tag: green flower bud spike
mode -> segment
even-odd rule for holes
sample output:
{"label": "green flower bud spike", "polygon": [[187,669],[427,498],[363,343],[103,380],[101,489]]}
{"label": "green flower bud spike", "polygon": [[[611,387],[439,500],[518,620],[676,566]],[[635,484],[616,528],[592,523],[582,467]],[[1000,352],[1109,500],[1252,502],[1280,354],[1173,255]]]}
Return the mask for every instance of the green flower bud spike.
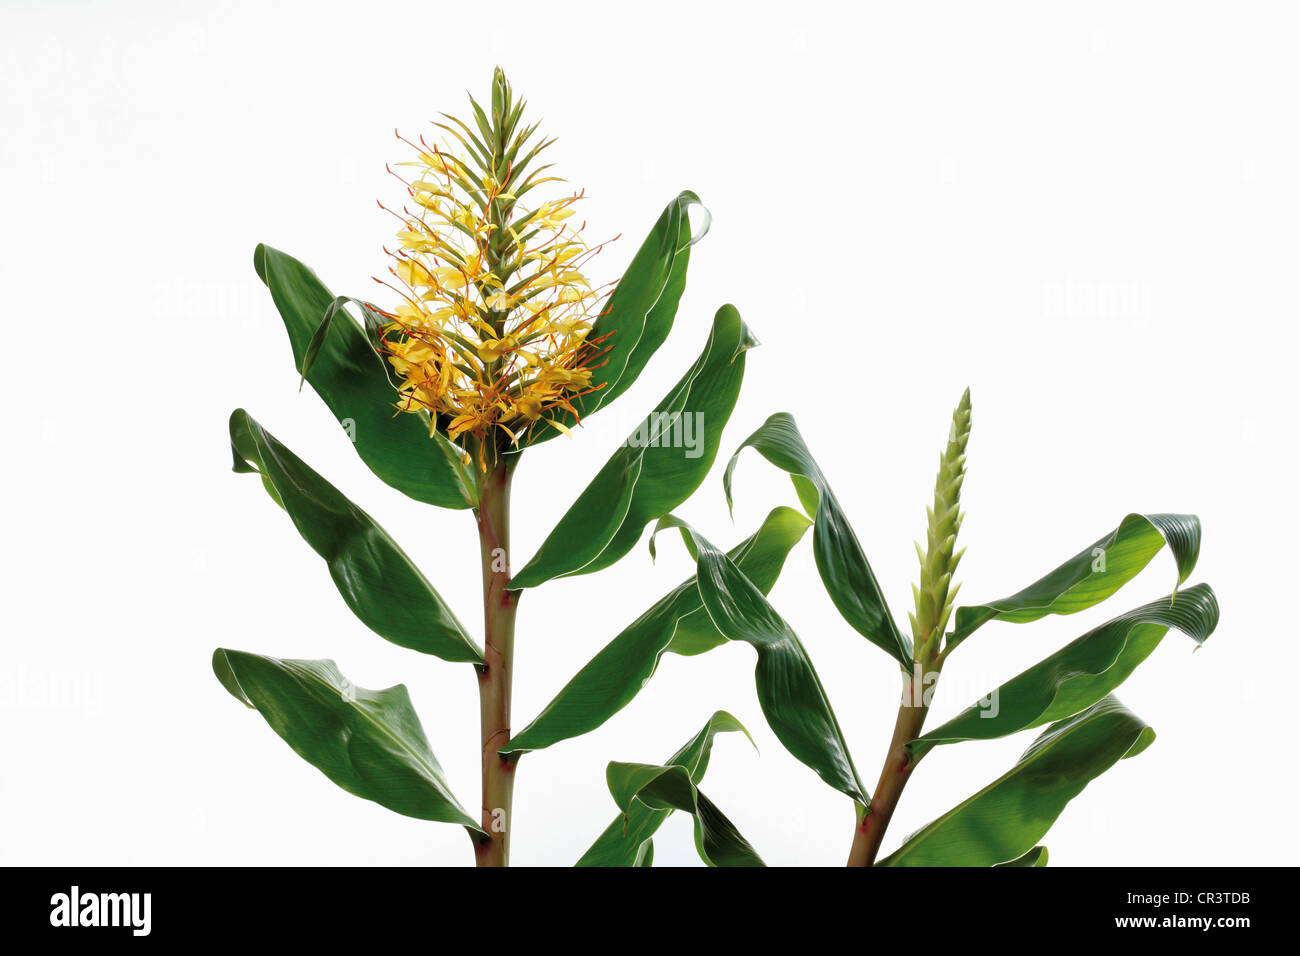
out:
{"label": "green flower bud spike", "polygon": [[850,866],[871,866],[875,861],[895,807],[916,763],[906,745],[920,735],[929,705],[930,697],[945,660],[940,646],[958,588],[952,581],[963,552],[954,550],[961,523],[960,492],[965,476],[965,453],[971,422],[970,392],[968,387],[954,411],[948,441],[940,459],[932,507],[927,508],[928,525],[925,550],[916,544],[921,570],[919,585],[914,585],[915,612],[909,615],[914,638],[913,672],[905,676],[901,704],[880,779],[866,811],[860,814],[849,858]]}
{"label": "green flower bud spike", "polygon": [[960,493],[965,474],[965,452],[970,430],[971,416],[970,392],[968,387],[953,414],[948,443],[941,457],[935,487],[933,507],[927,509],[928,527],[925,551],[918,542],[916,546],[921,565],[920,584],[913,588],[916,610],[909,615],[913,632],[916,662],[924,666],[935,663],[944,630],[950,618],[954,600],[960,586],[953,584],[954,574],[964,552],[954,550],[963,517],[960,508]]}

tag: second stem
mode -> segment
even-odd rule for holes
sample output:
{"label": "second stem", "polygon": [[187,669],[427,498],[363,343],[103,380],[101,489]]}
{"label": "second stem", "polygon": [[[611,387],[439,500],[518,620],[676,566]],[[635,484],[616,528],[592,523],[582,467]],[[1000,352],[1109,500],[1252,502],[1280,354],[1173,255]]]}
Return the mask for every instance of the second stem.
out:
{"label": "second stem", "polygon": [[[893,813],[915,763],[905,747],[907,743],[919,736],[927,714],[926,689],[929,682],[922,675],[922,669],[918,666],[912,676],[904,676],[902,698],[893,733],[879,779],[868,808],[857,826],[847,866],[870,866],[874,864]],[[938,673],[934,668],[932,679],[937,679]]]}

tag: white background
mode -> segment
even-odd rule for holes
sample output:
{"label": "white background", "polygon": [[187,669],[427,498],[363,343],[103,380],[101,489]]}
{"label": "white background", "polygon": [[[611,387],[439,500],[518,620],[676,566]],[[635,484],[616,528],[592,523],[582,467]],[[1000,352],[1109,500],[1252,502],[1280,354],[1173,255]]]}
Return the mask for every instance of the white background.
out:
{"label": "white background", "polygon": [[[440,110],[460,112],[500,62],[558,142],[552,156],[586,200],[590,237],[621,235],[590,271],[614,279],[664,205],[684,186],[697,190],[713,214],[670,340],[610,417],[620,428],[650,408],[699,351],[715,307],[734,301],[759,338],[722,456],[776,409],[794,413],[856,527],[898,617],[905,615],[938,452],[962,388],[974,390],[962,595],[973,603],[1012,593],[1137,511],[1197,511],[1206,527],[1197,580],[1218,590],[1224,621],[1202,651],[1173,633],[1119,694],[1160,733],[1156,746],[1090,785],[1045,840],[1059,864],[1287,863],[1295,859],[1293,714],[1296,429],[1293,408],[1300,208],[1295,9],[1283,4],[592,4],[395,4],[92,3],[3,1],[0,11],[0,268],[5,306],[2,722],[0,863],[471,863],[463,831],[399,817],[334,788],[219,686],[208,666],[215,645],[293,657],[329,657],[363,687],[405,682],[462,803],[477,807],[477,705],[472,671],[386,644],[352,619],[317,560],[252,477],[231,475],[225,419],[241,405],[392,531],[467,622],[477,622],[477,546],[469,514],[421,507],[372,478],[311,389],[299,394],[286,334],[251,266],[259,240],[303,258],[336,291],[375,297],[393,224],[374,202],[401,199],[383,164],[407,158],[392,130],[416,136]],[[757,709],[750,648],[735,644],[698,658],[667,657],[643,694],[599,731],[521,762],[513,853],[516,864],[572,863],[616,813],[602,780],[606,760],[662,761],[722,707],[754,731],[759,754],[735,734],[719,739],[705,788],[771,864],[841,864],[851,843],[852,807],[783,751]],[[675,541],[653,566],[643,545],[602,576],[554,582],[524,597],[519,624],[516,726],[521,728],[594,652],[690,570]],[[803,542],[772,596],[813,654],[868,785],[875,781],[896,706],[895,668],[835,615]],[[936,700],[937,720],[1100,621],[1169,591],[1175,570],[1165,554],[1105,607],[1028,626],[990,624],[950,662]],[[526,455],[515,489],[516,550],[526,559],[622,436],[594,421],[586,433]],[[886,848],[1008,768],[1030,737],[937,750],[906,791]],[[772,505],[795,502],[787,481],[750,452],[738,470],[735,526],[727,516],[718,467],[680,513],[727,546],[749,533]],[[657,837],[658,862],[696,863],[687,819],[677,814]]]}

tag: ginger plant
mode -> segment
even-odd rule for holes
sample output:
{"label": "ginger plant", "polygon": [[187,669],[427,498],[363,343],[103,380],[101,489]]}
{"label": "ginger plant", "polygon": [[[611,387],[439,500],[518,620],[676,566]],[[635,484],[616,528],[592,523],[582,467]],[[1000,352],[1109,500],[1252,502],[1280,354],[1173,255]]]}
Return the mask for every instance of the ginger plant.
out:
{"label": "ginger plant", "polygon": [[[1196,563],[1202,538],[1199,518],[1188,514],[1128,514],[1118,526],[1038,580],[1006,598],[957,608],[955,574],[964,550],[957,547],[971,414],[969,389],[954,411],[947,445],[941,456],[924,548],[917,544],[921,568],[909,641],[896,624],[857,538],[789,414],[775,414],[740,446],[723,476],[728,499],[739,452],[748,446],[791,475],[802,503],[814,520],[814,551],[820,576],[835,606],[854,629],[894,658],[901,675],[900,707],[876,788],[868,800],[858,803],[848,865],[1045,865],[1048,851],[1038,843],[1064,808],[1093,779],[1120,760],[1138,754],[1154,740],[1154,732],[1111,694],[1175,627],[1201,645],[1218,626],[1219,608],[1213,591],[1205,583],[1183,588]],[[1176,591],[1103,623],[994,689],[938,728],[924,733],[924,724],[943,669],[957,647],[988,622],[1030,623],[1051,614],[1073,614],[1092,607],[1112,596],[1167,546],[1176,561]],[[910,837],[883,860],[879,856],[889,822],[918,762],[936,747],[972,740],[991,739],[1041,727],[1046,728],[1009,771]]]}
{"label": "ginger plant", "polygon": [[[1089,608],[1115,592],[1168,544],[1184,584],[1199,551],[1200,523],[1191,515],[1130,515],[1109,535],[1009,599],[955,609],[960,499],[971,418],[969,392],[958,405],[936,483],[908,639],[895,623],[857,538],[789,414],[777,413],[743,443],[791,475],[804,513],[778,506],[752,535],[725,552],[672,514],[707,477],[739,393],[752,336],[733,306],[719,308],[699,357],[611,456],[520,570],[511,570],[510,495],[517,464],[530,447],[574,429],[627,391],[669,334],[685,284],[697,197],[685,191],[667,206],[618,282],[594,286],[587,276],[601,247],[589,245],[574,217],[581,191],[535,199],[561,182],[541,156],[550,147],[498,69],[485,107],[471,98],[468,119],[441,116],[434,139],[419,137],[392,172],[404,186],[391,265],[383,277],[385,304],[331,293],[301,261],[261,244],[253,261],[286,327],[298,371],[340,422],[361,459],[385,483],[424,505],[472,512],[483,576],[481,644],[388,533],[242,409],[229,420],[236,472],[254,473],[327,567],[343,600],[364,625],[394,644],[472,668],[479,694],[480,814],[472,815],[451,790],[403,685],[375,691],[353,686],[332,661],[283,659],[222,648],[212,657],[215,674],[232,696],[259,712],[282,739],[338,786],[401,814],[464,827],[479,866],[509,865],[515,780],[523,756],[596,729],[637,695],[665,653],[694,656],[732,640],[754,647],[757,700],[770,729],[790,754],[850,800],[855,812],[850,863],[1024,864],[1046,860],[1036,843],[1065,804],[1102,770],[1148,745],[1152,731],[1108,696],[1173,626],[1202,642],[1217,624],[1218,608],[1207,586],[1190,587],[1103,624],[998,689],[996,713],[977,704],[934,731],[923,732],[930,697],[951,651],[987,621],[1025,622]],[[521,730],[513,729],[514,634],[523,595],[557,577],[594,574],[626,556],[652,523],[651,552],[661,529],[680,531],[698,570],[620,632]],[[851,627],[889,655],[901,671],[902,702],[875,793],[864,785],[811,657],[767,598],[788,556],[811,526],[815,561],[832,602]],[[700,789],[717,733],[745,730],[731,714],[719,710],[663,764],[610,762],[605,778],[619,813],[577,862],[581,865],[651,865],[659,825],[674,810],[692,814],[698,851],[707,865],[762,865],[761,855]],[[878,861],[889,820],[917,762],[936,746],[1045,726],[1049,727],[1011,771]],[[728,502],[739,450],[722,476]]]}
{"label": "ginger plant", "polygon": [[[672,328],[692,246],[708,227],[693,233],[689,212],[700,201],[685,191],[668,205],[612,290],[585,277],[600,246],[587,243],[574,215],[580,191],[534,200],[561,182],[542,155],[553,144],[524,119],[525,105],[498,68],[485,107],[471,97],[467,121],[443,114],[430,137],[407,142],[410,157],[389,170],[404,186],[391,267],[382,278],[388,306],[332,293],[299,261],[266,245],[257,246],[253,262],[287,328],[298,370],[342,424],[362,460],[383,481],[419,502],[474,514],[482,567],[482,644],[386,532],[242,409],[231,415],[230,434],[237,472],[255,472],[307,541],[325,561],[343,599],[366,626],[396,644],[474,668],[480,698],[481,814],[475,819],[451,792],[403,686],[372,692],[351,685],[332,661],[294,661],[218,648],[212,666],[234,697],[258,710],[291,747],[344,789],[412,817],[464,825],[480,865],[508,864],[514,783],[521,750],[511,748],[515,621],[522,594],[556,577],[597,572],[628,554],[647,525],[689,498],[711,467],[743,378],[745,354],[756,343],[734,307],[719,308],[700,356],[601,470],[522,569],[512,573],[509,501],[516,464],[527,448],[565,433],[619,397],[639,375]],[[759,555],[750,570],[771,580],[803,529],[777,515],[742,546]],[[708,751],[714,730],[694,750],[697,760]],[[710,725],[734,730],[719,716]]]}

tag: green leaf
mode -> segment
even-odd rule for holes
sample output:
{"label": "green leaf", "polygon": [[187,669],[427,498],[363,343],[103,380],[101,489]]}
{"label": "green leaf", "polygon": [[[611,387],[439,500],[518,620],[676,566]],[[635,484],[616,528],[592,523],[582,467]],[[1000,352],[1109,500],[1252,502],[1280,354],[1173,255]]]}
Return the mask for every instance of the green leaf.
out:
{"label": "green leaf", "polygon": [[1130,611],[1094,629],[996,689],[951,720],[907,745],[915,760],[937,745],[976,739],[992,739],[1069,717],[1096,703],[1120,685],[1155,648],[1172,626],[1190,636],[1199,647],[1210,635],[1218,624],[1219,608],[1214,593],[1207,585],[1199,584]]}
{"label": "green leaf", "polygon": [[219,680],[235,698],[260,712],[274,731],[300,755],[343,789],[409,817],[463,825],[473,835],[482,832],[451,794],[403,685],[376,691],[351,685],[330,660],[283,660],[234,650],[216,649],[212,666]]}
{"label": "green leaf", "polygon": [[[613,821],[577,863],[578,866],[612,866],[621,867],[650,864],[637,862],[653,852],[648,848],[652,836],[671,813],[671,809],[654,809],[643,803],[633,803],[626,812]],[[699,784],[706,773],[715,736],[724,732],[740,732],[750,736],[742,724],[726,711],[716,711],[698,734],[666,761],[666,765],[684,768],[694,783]]]}
{"label": "green leaf", "polygon": [[379,635],[396,644],[453,661],[483,662],[482,654],[448,606],[389,535],[367,515],[240,409],[231,414],[230,433],[236,472],[259,473],[270,496],[288,512],[301,536],[325,561],[341,596],[359,619]]}
{"label": "green leaf", "polygon": [[1153,730],[1110,695],[1079,714],[1051,725],[1031,746],[1009,772],[911,836],[897,851],[879,863],[884,866],[990,866],[1014,860],[1030,851],[1046,833],[1068,803],[1093,779],[1124,758],[1138,754],[1155,739]]}
{"label": "green leaf", "polygon": [[[728,556],[736,563],[742,573],[766,596],[771,592],[791,550],[801,540],[811,523],[799,512],[782,505],[770,512],[757,533],[737,548],[728,552]],[[681,617],[666,652],[684,656],[696,656],[728,642],[728,638],[719,631],[702,604],[697,587],[691,589],[691,599],[697,608]]]}
{"label": "green leaf", "polygon": [[674,765],[658,765],[612,762],[607,767],[607,783],[616,802],[626,815],[637,805],[660,811],[683,810],[694,817],[697,851],[708,866],[764,866],[762,860],[731,822],[698,788],[685,768]]}
{"label": "green leaf", "polygon": [[474,475],[461,461],[459,451],[439,432],[430,439],[430,421],[426,415],[395,413],[396,394],[382,360],[361,328],[340,306],[347,298],[336,298],[303,263],[266,245],[257,245],[254,257],[255,270],[269,289],[290,337],[295,364],[346,430],[363,462],[383,481],[416,500],[447,508],[462,509],[473,506]]}
{"label": "green leaf", "polygon": [[755,648],[758,658],[755,675],[759,703],[772,730],[791,755],[815,771],[829,785],[852,798],[859,806],[866,806],[869,801],[829,701],[809,657],[795,633],[767,601],[761,590],[743,574],[734,561],[679,519],[669,515],[659,521],[654,533],[668,527],[677,527],[697,560],[697,583],[703,605],[717,630],[729,640],[746,642]]}
{"label": "green leaf", "polygon": [[732,501],[732,478],[738,457],[745,448],[752,447],[771,463],[790,474],[803,507],[814,520],[813,546],[817,567],[829,595],[844,619],[862,635],[892,656],[909,672],[912,666],[912,650],[910,642],[898,629],[873,572],[858,540],[818,465],[812,457],[792,416],[786,412],[773,415],[738,448],[728,463],[724,476],[724,487],[729,506]]}
{"label": "green leaf", "polygon": [[744,353],[756,343],[734,308],[726,305],[717,312],[706,347],[692,367],[619,448],[566,513],[527,565],[511,579],[512,590],[535,587],[557,577],[590,573],[612,565],[632,549],[646,526],[685,501],[704,479],[716,456],[722,432],[736,401],[744,374]]}
{"label": "green leaf", "polygon": [[[695,193],[686,190],[670,202],[637,252],[610,297],[606,307],[587,336],[589,341],[604,340],[603,364],[592,373],[593,391],[573,402],[579,415],[567,414],[559,420],[568,427],[610,403],[631,386],[670,332],[685,285],[690,246],[704,237],[708,227],[706,223],[700,234],[692,239],[689,212],[691,206],[703,207]],[[525,444],[536,444],[554,437],[559,431],[550,427],[534,429]]]}
{"label": "green leaf", "polygon": [[[506,755],[538,750],[594,730],[628,704],[650,680],[663,653],[696,654],[725,642],[703,607],[694,576],[670,592],[624,630],[583,667],[532,722],[510,740],[500,753]],[[743,574],[765,594],[771,590],[792,547],[800,540],[810,523],[797,512],[785,507],[773,510],[756,533],[728,552]]]}
{"label": "green leaf", "polygon": [[1001,620],[1016,623],[1032,622],[1050,614],[1070,614],[1092,607],[1112,595],[1136,575],[1168,544],[1177,566],[1179,586],[1185,582],[1193,569],[1199,553],[1201,526],[1197,516],[1184,514],[1129,514],[1119,526],[1039,580],[1012,596],[982,605],[958,608],[955,628],[946,645],[953,648],[988,620]]}
{"label": "green leaf", "polygon": [[[342,313],[346,315],[345,307],[350,304],[360,308],[363,318],[363,327],[368,340],[374,342],[381,336],[386,321],[369,303],[347,296],[338,296],[328,306],[319,324],[308,343],[300,367],[300,390],[325,345],[335,317]],[[396,381],[381,360],[381,366],[394,390],[398,387]]]}
{"label": "green leaf", "polygon": [[1036,846],[1025,854],[1013,860],[1003,863],[995,864],[995,867],[1004,868],[1039,868],[1047,866],[1049,856],[1047,846]]}

